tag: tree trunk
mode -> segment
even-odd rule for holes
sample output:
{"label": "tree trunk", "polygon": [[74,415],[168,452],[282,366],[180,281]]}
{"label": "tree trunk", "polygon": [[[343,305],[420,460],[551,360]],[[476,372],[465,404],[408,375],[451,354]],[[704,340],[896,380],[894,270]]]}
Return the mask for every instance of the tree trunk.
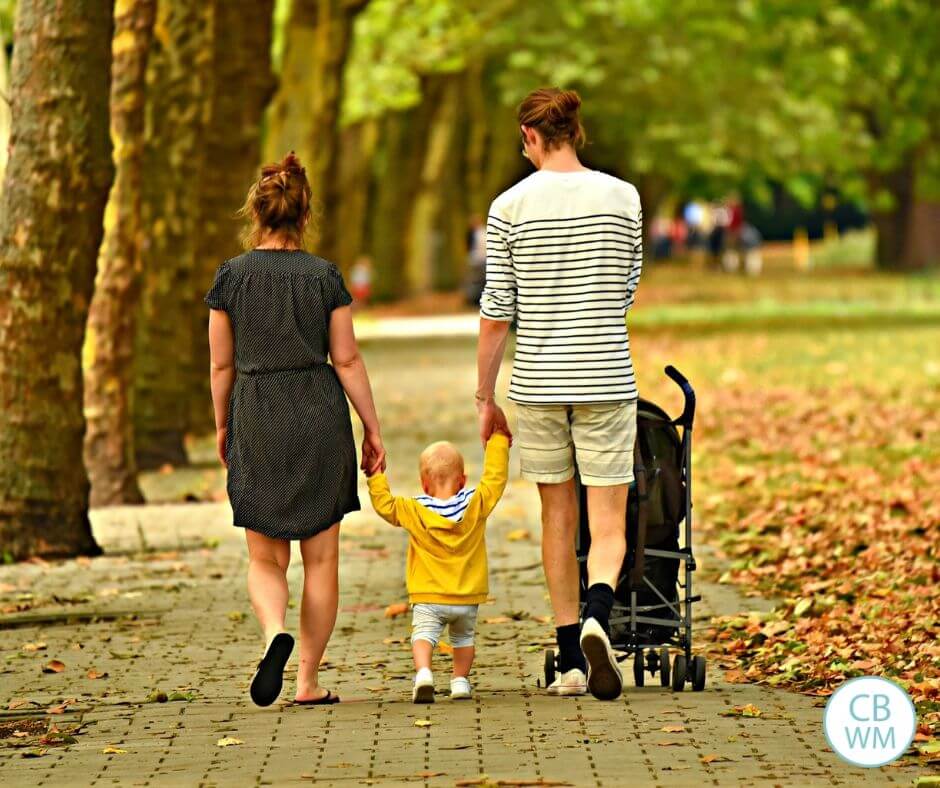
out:
{"label": "tree trunk", "polygon": [[460,78],[456,75],[444,75],[427,78],[422,101],[433,109],[427,135],[422,135],[423,160],[419,170],[419,184],[413,203],[407,237],[406,277],[409,293],[421,293],[429,291],[435,283],[436,273],[442,266],[442,257],[449,253],[449,234],[446,230],[442,209],[446,188],[444,176],[451,159],[460,103]]}
{"label": "tree trunk", "polygon": [[652,250],[651,233],[653,221],[662,202],[669,193],[671,187],[667,179],[655,174],[646,173],[639,175],[635,182],[640,198],[643,216],[642,233],[643,246],[646,256],[650,255]]}
{"label": "tree trunk", "polygon": [[96,259],[102,236],[102,219],[113,175],[108,106],[111,61],[112,3],[105,0],[18,0],[14,33],[16,44],[11,71],[12,124],[11,150],[0,208],[0,278],[0,542],[6,556],[18,559],[33,555],[62,556],[99,553],[87,516],[89,485],[82,459],[83,434],[81,349],[94,284]]}
{"label": "tree trunk", "polygon": [[[485,218],[490,203],[495,194],[485,194],[485,166],[488,154],[488,147],[491,143],[491,109],[488,105],[484,82],[484,67],[478,63],[469,64],[466,74],[466,81],[464,114],[466,118],[466,142],[464,157],[465,174],[464,179],[467,194],[466,202],[470,212],[479,214]],[[497,107],[496,112],[503,112],[503,108]],[[508,144],[510,140],[506,140],[504,144]]]}
{"label": "tree trunk", "polygon": [[219,263],[242,252],[239,236],[242,223],[236,214],[260,168],[261,119],[276,85],[270,66],[273,0],[255,0],[250,3],[233,3],[229,0],[215,0],[211,3],[210,58],[206,76],[206,109],[202,139],[204,177],[198,181],[199,216],[195,255],[195,265],[188,307],[194,340],[188,401],[190,405],[190,431],[195,434],[211,432],[214,425],[209,388],[209,362],[207,336],[208,312],[202,298],[211,285],[215,270]]}
{"label": "tree trunk", "polygon": [[147,58],[156,10],[156,0],[128,0],[115,18],[111,95],[111,132],[116,172],[105,214],[105,236],[99,255],[96,284],[89,314],[85,340],[85,417],[88,425],[83,450],[91,484],[91,506],[144,502],[138,485],[133,441],[132,400],[133,339],[139,290],[140,195],[143,147],[144,91]]}
{"label": "tree trunk", "polygon": [[920,268],[933,268],[940,267],[940,202],[934,201],[919,200],[914,207],[911,245],[914,265]]}
{"label": "tree trunk", "polygon": [[[384,117],[380,148],[376,157],[374,210],[370,211],[369,245],[374,263],[374,292],[376,300],[388,300],[403,296],[408,292],[405,263],[407,258],[408,234],[418,183],[415,173],[420,170],[428,127],[434,108],[430,101],[422,100],[422,103],[408,110],[388,114]],[[423,89],[422,96],[429,95]]]}
{"label": "tree trunk", "polygon": [[891,195],[894,205],[890,210],[872,210],[872,220],[877,233],[876,248],[876,266],[882,270],[897,271],[913,270],[920,267],[914,250],[913,235],[914,223],[913,218],[916,201],[916,170],[915,159],[911,155],[896,171],[875,174],[871,179],[875,191],[887,191]]}
{"label": "tree trunk", "polygon": [[207,59],[208,6],[200,0],[158,0],[155,34],[147,68],[147,90],[141,215],[144,232],[141,249],[142,287],[135,344],[134,421],[137,464],[140,469],[151,469],[166,463],[177,465],[187,462],[184,440],[190,417],[188,400],[190,396],[195,343],[205,343],[205,337],[194,338],[191,291],[194,286],[195,248],[199,233],[199,200],[202,165],[205,82]]}
{"label": "tree trunk", "polygon": [[336,219],[342,195],[339,185],[340,117],[343,77],[352,39],[353,26],[357,15],[367,6],[367,0],[294,0],[287,28],[280,87],[272,106],[268,124],[267,159],[277,159],[293,148],[307,168],[315,199],[319,207],[317,254],[338,262],[338,248],[341,230]]}
{"label": "tree trunk", "polygon": [[[0,100],[0,188],[2,188],[2,182],[8,158],[8,147],[10,134],[11,116],[9,104],[5,101]],[[9,96],[9,75],[8,62],[5,42],[0,42],[3,46],[0,46],[0,90],[4,96]]]}
{"label": "tree trunk", "polygon": [[342,232],[336,242],[336,259],[345,271],[366,249],[366,230],[370,196],[371,170],[378,141],[379,124],[371,119],[343,129],[342,135],[340,169],[340,183],[343,197],[337,206],[336,221]]}

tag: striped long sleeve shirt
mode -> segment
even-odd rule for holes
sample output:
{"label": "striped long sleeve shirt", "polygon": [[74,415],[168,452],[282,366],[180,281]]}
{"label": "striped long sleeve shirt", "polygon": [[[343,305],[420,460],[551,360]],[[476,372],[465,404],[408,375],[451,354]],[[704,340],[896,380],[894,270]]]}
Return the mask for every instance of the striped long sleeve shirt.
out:
{"label": "striped long sleeve shirt", "polygon": [[594,170],[567,172],[538,170],[499,196],[492,203],[487,222],[486,284],[481,301],[481,317],[501,321],[517,320],[517,338],[509,398],[522,404],[565,404],[628,401],[638,398],[625,315],[632,304],[642,268],[642,214],[638,192],[630,183]]}

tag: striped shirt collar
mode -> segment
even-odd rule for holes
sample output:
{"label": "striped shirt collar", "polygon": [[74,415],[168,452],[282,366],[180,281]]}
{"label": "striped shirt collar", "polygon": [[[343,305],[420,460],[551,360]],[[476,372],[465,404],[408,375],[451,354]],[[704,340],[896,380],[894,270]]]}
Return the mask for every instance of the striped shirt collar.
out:
{"label": "striped shirt collar", "polygon": [[435,513],[453,522],[458,523],[462,521],[464,514],[475,489],[471,487],[461,490],[453,496],[447,499],[436,498],[428,495],[422,495],[414,496],[414,500]]}

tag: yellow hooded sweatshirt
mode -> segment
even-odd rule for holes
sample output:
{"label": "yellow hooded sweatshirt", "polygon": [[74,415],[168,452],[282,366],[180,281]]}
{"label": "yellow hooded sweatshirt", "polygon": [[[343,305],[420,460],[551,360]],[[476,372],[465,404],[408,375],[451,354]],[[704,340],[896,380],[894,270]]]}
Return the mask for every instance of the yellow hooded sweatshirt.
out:
{"label": "yellow hooded sweatshirt", "polygon": [[503,493],[508,477],[509,441],[503,434],[494,434],[486,444],[483,473],[460,522],[454,522],[432,511],[414,499],[392,496],[385,474],[375,474],[367,480],[374,511],[391,524],[403,528],[409,533],[409,546],[407,556],[407,585],[410,603],[429,603],[464,605],[484,603],[488,595],[488,573],[485,537],[486,520]]}

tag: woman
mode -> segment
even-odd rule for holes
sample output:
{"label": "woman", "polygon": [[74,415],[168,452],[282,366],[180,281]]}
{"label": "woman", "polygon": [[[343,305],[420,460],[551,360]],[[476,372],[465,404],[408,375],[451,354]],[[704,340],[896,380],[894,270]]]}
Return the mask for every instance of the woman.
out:
{"label": "woman", "polygon": [[365,427],[361,467],[371,473],[385,469],[385,454],[367,373],[354,337],[350,306],[351,298],[336,266],[303,250],[303,239],[310,217],[311,191],[303,168],[293,152],[279,164],[264,166],[241,212],[252,222],[245,237],[247,252],[221,264],[208,295],[211,380],[219,457],[228,469],[227,489],[236,525],[245,529],[249,554],[248,587],[252,605],[263,630],[267,647],[249,689],[253,701],[262,707],[272,704],[280,694],[284,667],[295,643],[284,627],[288,598],[287,572],[292,540],[298,540],[305,567],[300,622],[300,655],[295,702],[306,704],[335,703],[339,697],[319,685],[318,668],[337,617],[339,523],[345,514],[358,509],[356,456],[346,395],[352,403]]}
{"label": "woman", "polygon": [[[614,699],[622,692],[622,677],[610,647],[608,621],[626,549],[625,522],[628,485],[633,481],[632,454],[636,428],[636,389],[625,319],[640,277],[642,254],[640,200],[633,185],[582,166],[575,149],[585,141],[576,92],[541,88],[526,97],[517,111],[524,153],[538,170],[495,199],[491,207],[487,227],[486,283],[481,302],[477,402],[482,440],[507,423],[493,396],[510,323],[516,319],[518,331],[509,397],[519,406],[516,442],[520,447],[522,475],[538,484],[542,506],[543,562],[557,626],[559,677],[549,688],[551,694],[576,695],[589,690],[600,699]],[[583,620],[579,629],[579,576],[574,544],[578,520],[575,463],[587,492],[591,547],[588,559],[589,586]]]}

